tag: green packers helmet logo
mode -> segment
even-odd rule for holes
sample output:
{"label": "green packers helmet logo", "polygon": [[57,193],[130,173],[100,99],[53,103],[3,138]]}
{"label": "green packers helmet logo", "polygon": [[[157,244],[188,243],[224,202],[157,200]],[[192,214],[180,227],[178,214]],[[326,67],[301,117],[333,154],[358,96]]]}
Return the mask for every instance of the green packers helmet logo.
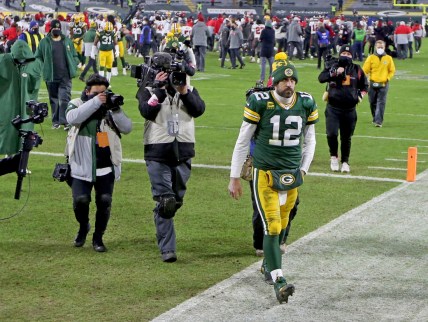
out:
{"label": "green packers helmet logo", "polygon": [[294,176],[291,174],[284,174],[280,176],[280,182],[285,185],[292,185],[295,181],[296,180]]}
{"label": "green packers helmet logo", "polygon": [[291,77],[293,74],[293,70],[290,68],[286,68],[284,72],[284,75],[287,77]]}

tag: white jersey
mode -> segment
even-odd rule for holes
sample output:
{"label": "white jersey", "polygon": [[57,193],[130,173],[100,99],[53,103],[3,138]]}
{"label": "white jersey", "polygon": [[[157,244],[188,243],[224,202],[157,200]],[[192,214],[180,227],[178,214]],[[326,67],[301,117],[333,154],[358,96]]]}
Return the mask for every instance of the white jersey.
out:
{"label": "white jersey", "polygon": [[21,20],[17,22],[17,24],[21,29],[22,32],[30,30],[29,29],[29,23],[23,20]]}
{"label": "white jersey", "polygon": [[138,41],[138,37],[141,33],[141,29],[138,25],[140,21],[139,19],[135,18],[133,18],[132,21],[132,26],[131,30],[132,34],[134,37],[134,39]]}
{"label": "white jersey", "polygon": [[182,35],[186,38],[190,38],[192,30],[192,27],[184,25],[184,26],[181,27],[181,31]]}
{"label": "white jersey", "polygon": [[253,33],[254,37],[254,39],[260,39],[260,36],[263,29],[265,29],[265,25],[261,24],[255,24],[255,22],[252,26],[251,32]]}

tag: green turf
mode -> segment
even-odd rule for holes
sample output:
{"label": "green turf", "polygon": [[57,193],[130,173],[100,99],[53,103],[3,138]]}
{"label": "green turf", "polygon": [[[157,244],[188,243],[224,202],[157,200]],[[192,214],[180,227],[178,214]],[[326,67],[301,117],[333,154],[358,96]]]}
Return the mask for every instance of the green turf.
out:
{"label": "green turf", "polygon": [[[12,219],[0,222],[0,318],[5,321],[39,320],[44,321],[144,321],[152,318],[235,273],[257,260],[252,247],[251,206],[248,185],[244,183],[244,197],[239,201],[232,200],[227,194],[228,170],[194,168],[183,207],[178,213],[176,219],[178,261],[172,265],[162,263],[156,246],[149,181],[144,164],[124,163],[122,179],[116,184],[111,219],[104,239],[109,251],[104,254],[95,253],[89,244],[80,250],[71,246],[77,228],[72,209],[70,188],[65,184],[54,182],[51,176],[55,162],[61,162],[64,158],[32,154],[30,158],[31,184],[29,189],[29,178],[24,179],[23,191],[20,201],[13,200],[16,175],[3,176],[0,188],[0,217],[5,217],[15,212],[24,205],[30,188],[31,192],[28,203],[20,215]],[[397,61],[397,76],[391,83],[384,125],[381,129],[372,126],[367,99],[358,108],[359,118],[353,144],[350,162],[353,175],[405,180],[406,172],[401,170],[374,169],[370,167],[406,168],[406,151],[409,146],[419,146],[418,172],[427,169],[428,135],[426,129],[428,115],[425,110],[427,77],[425,73],[428,54],[421,53],[412,60]],[[196,121],[197,155],[192,163],[229,166],[233,148],[242,120],[242,108],[245,102],[245,91],[256,83],[260,71],[258,65],[248,63],[243,70],[220,69],[217,54],[208,53],[206,73],[196,75],[192,83],[197,87],[207,106],[206,113]],[[356,179],[312,176],[308,175],[301,189],[301,204],[290,235],[290,243],[353,208],[396,186],[399,183]],[[317,147],[311,172],[329,174],[329,155],[325,137],[324,106],[321,97],[324,86],[317,81],[318,72],[314,59],[296,63],[299,74],[298,90],[311,92],[319,104],[320,120],[317,126]],[[143,159],[142,134],[144,121],[137,108],[135,79],[120,76],[112,79],[112,90],[125,97],[125,110],[134,122],[133,133],[123,137],[124,158]],[[43,135],[44,143],[34,151],[40,152],[63,153],[66,134],[63,130],[51,130],[51,123],[49,119],[35,129]],[[74,98],[84,86],[76,78],[73,83]],[[40,101],[46,101],[47,94],[43,89]],[[137,63],[137,58],[130,58],[131,63]]]}

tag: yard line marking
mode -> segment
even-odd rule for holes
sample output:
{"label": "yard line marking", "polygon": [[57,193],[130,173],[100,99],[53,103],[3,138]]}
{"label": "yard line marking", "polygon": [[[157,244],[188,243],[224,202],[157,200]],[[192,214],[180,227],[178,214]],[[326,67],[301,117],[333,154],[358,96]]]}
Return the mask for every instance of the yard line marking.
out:
{"label": "yard line marking", "polygon": [[373,166],[375,167],[370,166],[367,168],[372,169],[386,170],[397,171],[407,171],[407,169],[405,168],[399,168],[383,167],[379,167]]}
{"label": "yard line marking", "polygon": [[[399,159],[385,158],[386,161],[390,161],[401,162],[407,162],[407,159]],[[416,161],[419,163],[426,163],[426,161]]]}
{"label": "yard line marking", "polygon": [[[428,155],[428,152],[419,152],[416,154],[421,155]],[[401,154],[406,154],[409,152],[405,151],[402,151]]]}
{"label": "yard line marking", "polygon": [[[400,183],[405,182],[405,180],[388,178],[376,177],[356,176],[350,175],[322,173],[311,172],[307,174],[309,175],[323,177],[339,178],[352,179],[366,180],[371,181],[392,182],[396,182]],[[205,164],[192,164],[192,167],[199,168],[207,169],[211,169],[230,170],[230,166],[213,165]],[[64,155],[60,153],[53,153],[47,152],[33,151],[32,154],[40,155],[45,156],[60,157],[64,157]],[[122,161],[128,163],[146,164],[143,159],[135,159],[123,158]]]}

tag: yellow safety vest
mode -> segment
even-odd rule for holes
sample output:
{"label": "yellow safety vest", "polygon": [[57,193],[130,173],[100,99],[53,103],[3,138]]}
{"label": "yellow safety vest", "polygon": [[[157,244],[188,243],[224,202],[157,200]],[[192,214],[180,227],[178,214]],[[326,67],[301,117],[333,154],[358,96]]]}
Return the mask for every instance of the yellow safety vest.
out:
{"label": "yellow safety vest", "polygon": [[[24,32],[27,42],[29,46],[33,53],[34,53],[37,48],[39,44],[40,40],[44,38],[44,35],[39,33],[40,34],[34,35],[36,34],[31,34],[27,31]],[[34,44],[33,42],[34,39]],[[34,45],[34,49],[33,47]]]}
{"label": "yellow safety vest", "polygon": [[80,5],[80,1],[78,0],[75,2],[75,6],[79,6]]}

